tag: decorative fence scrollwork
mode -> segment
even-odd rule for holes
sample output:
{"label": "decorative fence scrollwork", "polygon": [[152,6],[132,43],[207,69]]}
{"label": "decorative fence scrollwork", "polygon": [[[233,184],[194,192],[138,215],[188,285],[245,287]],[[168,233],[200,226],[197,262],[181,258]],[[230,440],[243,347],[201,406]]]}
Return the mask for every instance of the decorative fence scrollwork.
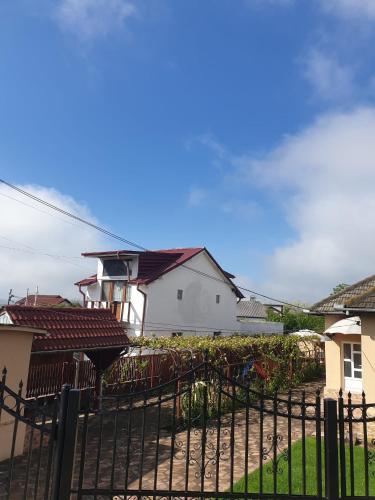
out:
{"label": "decorative fence scrollwork", "polygon": [[42,400],[28,400],[22,397],[22,385],[15,392],[6,386],[4,374],[0,384],[0,436],[9,421],[8,444],[9,456],[0,463],[0,498],[50,499],[89,498],[190,498],[264,499],[277,497],[310,499],[375,498],[375,404],[368,404],[364,395],[355,400],[350,393],[346,399],[342,392],[337,401],[321,398],[319,389],[301,393],[268,394],[248,377],[232,379],[219,367],[205,360],[183,374],[155,387],[118,395],[110,395],[94,400],[77,390],[64,386],[60,396]]}

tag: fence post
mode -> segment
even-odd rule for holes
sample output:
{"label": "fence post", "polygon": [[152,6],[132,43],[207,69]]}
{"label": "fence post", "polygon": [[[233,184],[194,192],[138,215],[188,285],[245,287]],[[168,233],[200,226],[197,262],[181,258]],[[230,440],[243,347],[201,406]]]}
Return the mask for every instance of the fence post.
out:
{"label": "fence post", "polygon": [[338,465],[338,447],[337,424],[337,401],[330,398],[324,398],[324,415],[325,419],[324,424],[325,460],[326,495],[327,500],[339,500],[339,482],[338,478],[339,474]]}
{"label": "fence post", "polygon": [[56,450],[52,488],[52,500],[69,500],[73,473],[76,442],[78,417],[80,401],[80,391],[76,389],[71,389],[69,385],[62,386],[58,424],[58,429]]}

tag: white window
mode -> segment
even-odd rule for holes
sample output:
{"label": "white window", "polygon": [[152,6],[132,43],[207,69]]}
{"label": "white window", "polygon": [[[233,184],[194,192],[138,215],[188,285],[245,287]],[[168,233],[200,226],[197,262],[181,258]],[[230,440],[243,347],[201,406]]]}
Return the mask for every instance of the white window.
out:
{"label": "white window", "polygon": [[345,390],[359,392],[362,390],[362,364],[361,343],[343,343],[343,360],[344,382]]}
{"label": "white window", "polygon": [[124,282],[122,281],[115,281],[114,280],[113,285],[112,302],[122,302],[123,296],[124,286]]}
{"label": "white window", "polygon": [[125,297],[125,302],[130,304],[131,300],[132,287],[129,285],[126,286]]}
{"label": "white window", "polygon": [[220,295],[216,295],[216,304],[219,304],[220,302]]}
{"label": "white window", "polygon": [[177,292],[177,298],[178,300],[182,300],[183,296],[183,291],[182,289],[178,289]]}

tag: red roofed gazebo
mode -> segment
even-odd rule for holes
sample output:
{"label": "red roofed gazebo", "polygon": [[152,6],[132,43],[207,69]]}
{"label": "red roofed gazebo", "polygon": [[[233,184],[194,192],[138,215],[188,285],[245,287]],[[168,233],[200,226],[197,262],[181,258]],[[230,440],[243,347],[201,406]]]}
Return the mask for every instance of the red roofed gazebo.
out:
{"label": "red roofed gazebo", "polygon": [[46,332],[46,334],[35,335],[32,345],[32,356],[63,353],[83,352],[95,366],[96,376],[96,393],[100,393],[101,373],[114,362],[130,343],[125,330],[108,309],[64,308],[42,307],[30,307],[15,305],[3,306],[0,316],[0,323],[21,327],[37,328]]}

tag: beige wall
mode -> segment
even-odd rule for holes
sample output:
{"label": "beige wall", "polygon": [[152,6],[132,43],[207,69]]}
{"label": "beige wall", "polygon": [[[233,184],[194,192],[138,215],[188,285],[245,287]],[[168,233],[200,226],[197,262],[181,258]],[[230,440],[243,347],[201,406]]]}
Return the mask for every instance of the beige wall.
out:
{"label": "beige wall", "polygon": [[[360,314],[362,333],[361,338],[357,335],[343,335],[335,334],[332,341],[325,343],[326,371],[326,384],[325,393],[331,396],[337,393],[344,384],[343,375],[343,368],[341,348],[342,342],[361,342],[362,356],[362,376],[363,390],[366,392],[367,402],[371,403],[375,402],[375,313]],[[342,315],[327,315],[325,318],[325,327],[327,328],[337,321],[346,317]]]}
{"label": "beige wall", "polygon": [[363,381],[363,388],[366,394],[367,402],[371,403],[375,402],[375,313],[360,314],[361,319],[362,335],[361,334],[362,346]]}
{"label": "beige wall", "polygon": [[[325,342],[326,387],[325,391],[334,394],[338,392],[342,385],[341,351],[340,340],[336,338],[336,334],[332,341]],[[329,328],[330,326],[344,317],[343,315],[325,315],[325,329]]]}
{"label": "beige wall", "polygon": [[[19,383],[22,379],[24,385],[22,395],[25,396],[33,334],[31,331],[21,331],[10,326],[0,326],[0,372],[5,366],[7,369],[6,385],[15,392],[18,392]],[[3,410],[1,414],[0,427],[0,461],[9,457],[13,435],[14,423],[14,418]],[[25,427],[22,423],[17,430],[15,455],[22,453],[25,433]],[[4,402],[12,407],[15,402],[13,398],[7,397]]]}

